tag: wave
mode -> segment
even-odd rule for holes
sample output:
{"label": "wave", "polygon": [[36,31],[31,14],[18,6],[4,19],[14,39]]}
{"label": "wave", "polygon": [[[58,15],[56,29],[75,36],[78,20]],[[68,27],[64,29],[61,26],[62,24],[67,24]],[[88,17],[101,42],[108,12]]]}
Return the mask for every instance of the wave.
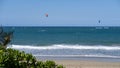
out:
{"label": "wave", "polygon": [[8,48],[21,49],[85,49],[98,50],[120,50],[120,46],[106,46],[98,45],[92,46],[88,45],[90,46],[84,45],[72,45],[58,44],[54,44],[56,45],[44,46],[40,46],[26,45],[13,45],[6,47]]}
{"label": "wave", "polygon": [[74,57],[72,58],[79,57],[85,57],[98,58],[120,58],[119,56],[115,56],[105,55],[35,55],[33,56],[40,57],[38,56],[43,57],[70,57],[68,58]]}

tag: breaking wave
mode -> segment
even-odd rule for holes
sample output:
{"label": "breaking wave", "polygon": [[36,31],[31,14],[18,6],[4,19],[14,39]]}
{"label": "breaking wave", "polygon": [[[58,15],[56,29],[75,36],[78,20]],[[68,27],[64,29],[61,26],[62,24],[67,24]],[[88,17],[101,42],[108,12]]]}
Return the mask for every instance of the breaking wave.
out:
{"label": "breaking wave", "polygon": [[43,50],[48,49],[83,49],[96,50],[120,50],[120,46],[104,46],[100,45],[92,46],[87,45],[89,46],[85,45],[72,45],[58,44],[53,44],[55,45],[45,46],[39,46],[25,45],[13,45],[6,47],[8,48],[21,49],[45,49]]}

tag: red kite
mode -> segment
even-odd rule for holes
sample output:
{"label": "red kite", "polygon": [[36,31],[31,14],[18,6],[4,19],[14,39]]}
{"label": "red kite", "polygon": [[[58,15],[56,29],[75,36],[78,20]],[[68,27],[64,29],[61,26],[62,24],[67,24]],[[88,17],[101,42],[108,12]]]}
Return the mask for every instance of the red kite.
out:
{"label": "red kite", "polygon": [[45,14],[46,17],[48,17],[48,14]]}

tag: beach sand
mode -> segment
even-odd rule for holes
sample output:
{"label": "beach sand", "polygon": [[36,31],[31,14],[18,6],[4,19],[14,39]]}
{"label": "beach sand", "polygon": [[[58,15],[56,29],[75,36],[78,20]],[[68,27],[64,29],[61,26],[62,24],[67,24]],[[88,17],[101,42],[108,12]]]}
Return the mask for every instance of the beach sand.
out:
{"label": "beach sand", "polygon": [[101,62],[97,61],[90,61],[84,60],[86,61],[78,60],[54,60],[56,63],[64,66],[67,68],[120,68],[120,62],[107,62],[103,61],[105,62],[101,61],[103,62],[99,61]]}
{"label": "beach sand", "polygon": [[66,56],[68,57],[63,57],[49,56],[38,56],[37,59],[43,61],[50,60],[55,61],[58,65],[62,65],[67,68],[120,68],[120,58],[114,58],[100,57],[72,57],[68,56],[70,57]]}

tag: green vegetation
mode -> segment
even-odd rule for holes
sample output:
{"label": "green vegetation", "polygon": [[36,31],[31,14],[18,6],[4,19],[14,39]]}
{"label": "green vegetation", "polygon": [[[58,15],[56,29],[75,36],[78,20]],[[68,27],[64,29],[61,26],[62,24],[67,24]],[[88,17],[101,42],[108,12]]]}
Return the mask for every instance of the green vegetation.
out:
{"label": "green vegetation", "polygon": [[0,47],[0,68],[65,68],[61,65],[57,65],[54,61],[47,61],[45,62],[39,61],[38,62],[34,56],[31,55],[33,54],[27,54],[23,51],[21,52],[17,50],[13,49],[6,49],[2,47]]}

